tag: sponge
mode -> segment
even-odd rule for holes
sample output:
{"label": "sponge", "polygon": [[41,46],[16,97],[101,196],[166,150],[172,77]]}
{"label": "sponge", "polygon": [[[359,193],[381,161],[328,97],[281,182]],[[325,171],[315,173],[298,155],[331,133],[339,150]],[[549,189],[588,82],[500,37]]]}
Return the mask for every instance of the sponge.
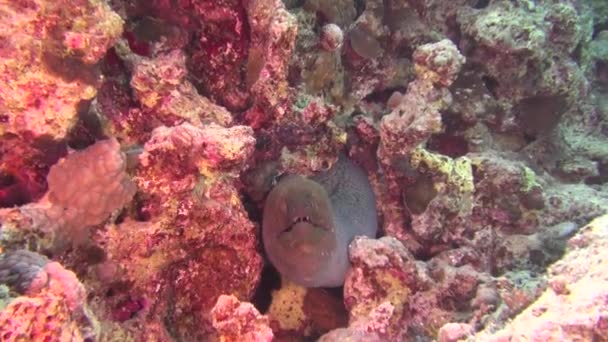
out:
{"label": "sponge", "polygon": [[126,157],[121,153],[119,143],[113,138],[97,142],[84,150],[71,153],[51,168],[47,178],[49,189],[49,199],[52,204],[63,208],[63,219],[68,223],[89,226],[102,223],[111,213],[127,204],[135,193],[136,187],[125,172],[126,166]]}

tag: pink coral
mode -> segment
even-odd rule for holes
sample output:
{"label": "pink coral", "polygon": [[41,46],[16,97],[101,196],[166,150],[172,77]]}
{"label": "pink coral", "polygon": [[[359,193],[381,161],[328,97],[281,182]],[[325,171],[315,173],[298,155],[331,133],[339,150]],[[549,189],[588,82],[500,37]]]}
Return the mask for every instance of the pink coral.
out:
{"label": "pink coral", "polygon": [[135,59],[133,68],[133,72],[130,84],[134,91],[136,97],[146,112],[155,117],[161,122],[168,125],[185,122],[200,126],[202,122],[214,122],[226,127],[232,123],[232,116],[226,109],[213,103],[205,97],[198,94],[197,90],[186,78],[186,55],[180,50],[174,50],[165,54],[161,54],[152,59],[142,58]]}
{"label": "pink coral", "polygon": [[54,239],[61,247],[67,242],[79,244],[87,242],[90,227],[103,223],[110,215],[130,202],[136,191],[135,185],[125,172],[126,166],[126,160],[124,155],[120,150],[120,146],[115,139],[108,139],[98,142],[84,150],[71,153],[52,167],[47,178],[49,189],[46,196],[37,202],[1,212],[5,221],[21,231],[39,231]]}
{"label": "pink coral", "polygon": [[381,336],[386,336],[387,332],[390,328],[391,320],[395,310],[394,306],[387,301],[382,303],[372,310],[368,315],[359,317],[358,319],[350,323],[348,328],[339,328],[323,335],[318,342],[346,341],[361,342],[379,342],[386,339]]}
{"label": "pink coral", "polygon": [[352,268],[348,273],[344,287],[344,300],[350,315],[349,323],[352,324],[373,314],[381,306],[390,310],[384,314],[377,316],[385,322],[372,322],[381,325],[371,331],[376,332],[380,337],[392,340],[404,338],[409,326],[405,325],[408,315],[410,298],[420,285],[417,268],[412,256],[399,241],[391,237],[384,237],[377,240],[360,237],[356,237],[349,247],[349,251]]}
{"label": "pink coral", "polygon": [[338,25],[334,24],[328,24],[323,26],[321,33],[321,47],[328,51],[335,51],[341,48],[344,40],[344,35],[342,31]]}
{"label": "pink coral", "polygon": [[417,146],[425,142],[432,134],[441,132],[442,126],[440,110],[447,107],[452,101],[451,95],[446,87],[452,84],[464,62],[464,58],[450,40],[444,40],[437,43],[421,45],[414,53],[414,57],[417,79],[409,85],[407,93],[400,98],[400,104],[396,105],[390,114],[383,117],[380,126],[381,147],[377,153],[384,163],[391,164],[387,161],[393,156],[406,154],[410,152]]}
{"label": "pink coral", "polygon": [[546,289],[539,298],[500,330],[493,333],[489,329],[478,334],[477,338],[489,341],[500,341],[508,339],[545,340],[555,341],[570,340],[604,340],[608,338],[607,312],[608,280],[608,265],[605,261],[606,248],[604,248],[608,234],[608,217],[604,215],[594,220],[584,227],[581,232],[570,240],[568,250],[564,257],[549,268],[549,281],[551,286]]}
{"label": "pink coral", "polygon": [[131,199],[135,192],[135,186],[125,172],[126,166],[126,159],[120,150],[120,146],[115,139],[108,139],[96,143],[84,150],[70,154],[52,167],[48,175],[49,191],[49,200],[54,205],[62,207],[65,212],[63,218],[72,224],[87,226],[98,224],[108,217],[113,211],[126,205]]}
{"label": "pink coral", "polygon": [[438,342],[456,342],[464,339],[472,333],[472,326],[467,324],[457,323],[448,323],[441,328],[438,333]]}
{"label": "pink coral", "polygon": [[[95,317],[90,314],[86,304],[86,292],[84,287],[73,272],[67,270],[57,262],[49,262],[36,272],[36,274],[27,291],[27,296],[18,297],[0,312],[0,338],[4,341],[37,340],[74,340],[81,341],[87,338],[94,338],[100,333]],[[27,263],[26,259],[21,258],[21,264]],[[26,271],[25,267],[20,271]]]}
{"label": "pink coral", "polygon": [[0,54],[0,75],[3,80],[0,84],[0,108],[6,117],[0,128],[0,135],[7,132],[38,137],[45,134],[61,140],[76,121],[77,105],[81,100],[89,100],[95,96],[99,75],[93,66],[122,33],[122,20],[104,1],[96,0],[61,1],[49,3],[45,1],[36,0],[25,2],[3,2],[0,6],[4,19],[0,24],[0,38],[3,42]]}
{"label": "pink coral", "polygon": [[146,143],[144,153],[140,158],[142,165],[148,167],[150,160],[157,150],[163,151],[169,148],[174,148],[178,150],[178,157],[186,158],[187,166],[197,168],[203,173],[210,171],[240,171],[246,164],[253,151],[255,140],[251,128],[244,126],[236,126],[225,128],[215,124],[206,125],[202,129],[189,124],[183,124],[175,127],[159,127],[153,133],[151,139]]}
{"label": "pink coral", "polygon": [[262,316],[252,304],[248,303],[239,302],[235,296],[221,295],[211,312],[213,319],[213,324],[222,340],[228,342],[236,342],[245,340],[255,342],[269,342],[273,340],[273,333],[269,326],[268,317]]}
{"label": "pink coral", "polygon": [[[135,177],[141,193],[141,213],[149,222],[127,221],[103,234],[102,238],[110,255],[110,261],[119,266],[117,273],[134,286],[126,297],[142,298],[149,304],[137,315],[153,322],[160,319],[159,315],[170,317],[176,334],[190,340],[207,339],[213,332],[211,310],[221,294],[231,293],[241,300],[250,300],[261,275],[262,260],[257,250],[256,227],[248,218],[239,197],[236,179],[241,171],[247,168],[255,142],[251,128],[244,126],[222,127],[214,123],[198,127],[185,123],[175,127],[160,127],[154,130],[139,159]],[[158,295],[159,291],[168,295]]]}
{"label": "pink coral", "polygon": [[465,62],[465,57],[461,55],[456,46],[450,39],[445,39],[435,43],[422,45],[416,49],[413,55],[417,76],[420,78],[430,78],[432,82],[436,83],[441,86],[450,86],[454,81]]}
{"label": "pink coral", "polygon": [[388,161],[393,155],[404,155],[411,151],[417,146],[423,143],[434,133],[440,132],[442,128],[441,116],[439,110],[447,104],[451,98],[449,94],[443,89],[435,89],[430,82],[416,81],[409,85],[408,91],[402,98],[400,105],[395,108],[390,114],[383,117],[380,126],[380,132],[381,144],[378,154],[381,159]]}
{"label": "pink coral", "polygon": [[295,19],[284,7],[281,1],[275,0],[258,0],[250,2],[247,8],[251,35],[251,44],[248,57],[248,73],[253,72],[250,92],[254,103],[244,116],[254,130],[259,128],[274,120],[281,120],[290,110],[293,95],[287,81],[288,65],[295,46],[295,41],[297,34],[297,27]]}

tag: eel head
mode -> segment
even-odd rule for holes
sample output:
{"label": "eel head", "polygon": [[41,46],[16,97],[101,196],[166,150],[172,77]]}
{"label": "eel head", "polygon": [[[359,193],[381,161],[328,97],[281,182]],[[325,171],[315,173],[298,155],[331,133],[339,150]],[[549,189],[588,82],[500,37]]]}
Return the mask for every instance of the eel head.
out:
{"label": "eel head", "polygon": [[266,251],[270,260],[281,273],[294,282],[302,284],[308,284],[310,280],[325,270],[326,263],[330,260],[336,247],[336,231],[330,199],[325,189],[318,183],[305,177],[294,175],[289,175],[280,180],[267,197],[264,209],[263,222],[263,238]]}

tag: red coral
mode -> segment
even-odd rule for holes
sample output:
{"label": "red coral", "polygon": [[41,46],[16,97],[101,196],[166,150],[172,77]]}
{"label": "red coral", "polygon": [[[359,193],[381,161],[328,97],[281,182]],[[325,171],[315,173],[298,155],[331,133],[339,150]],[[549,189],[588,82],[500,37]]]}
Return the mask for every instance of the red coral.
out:
{"label": "red coral", "polygon": [[144,308],[144,303],[143,299],[129,298],[119,303],[117,307],[113,310],[112,315],[113,319],[120,322],[123,322],[132,318],[140,311]]}
{"label": "red coral", "polygon": [[190,68],[193,74],[197,79],[197,83],[210,97],[231,110],[243,110],[247,105],[248,95],[243,86],[243,72],[248,53],[249,43],[249,29],[244,4],[238,0],[230,0],[214,1],[206,0],[193,3],[193,11],[205,25],[195,38],[195,43],[192,49]]}

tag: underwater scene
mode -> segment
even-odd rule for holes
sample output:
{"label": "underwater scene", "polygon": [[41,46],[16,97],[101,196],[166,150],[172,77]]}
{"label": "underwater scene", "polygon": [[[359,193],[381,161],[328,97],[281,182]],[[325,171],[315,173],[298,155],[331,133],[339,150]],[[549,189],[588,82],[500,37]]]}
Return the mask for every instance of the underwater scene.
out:
{"label": "underwater scene", "polygon": [[608,0],[0,0],[0,341],[319,342],[608,341]]}

